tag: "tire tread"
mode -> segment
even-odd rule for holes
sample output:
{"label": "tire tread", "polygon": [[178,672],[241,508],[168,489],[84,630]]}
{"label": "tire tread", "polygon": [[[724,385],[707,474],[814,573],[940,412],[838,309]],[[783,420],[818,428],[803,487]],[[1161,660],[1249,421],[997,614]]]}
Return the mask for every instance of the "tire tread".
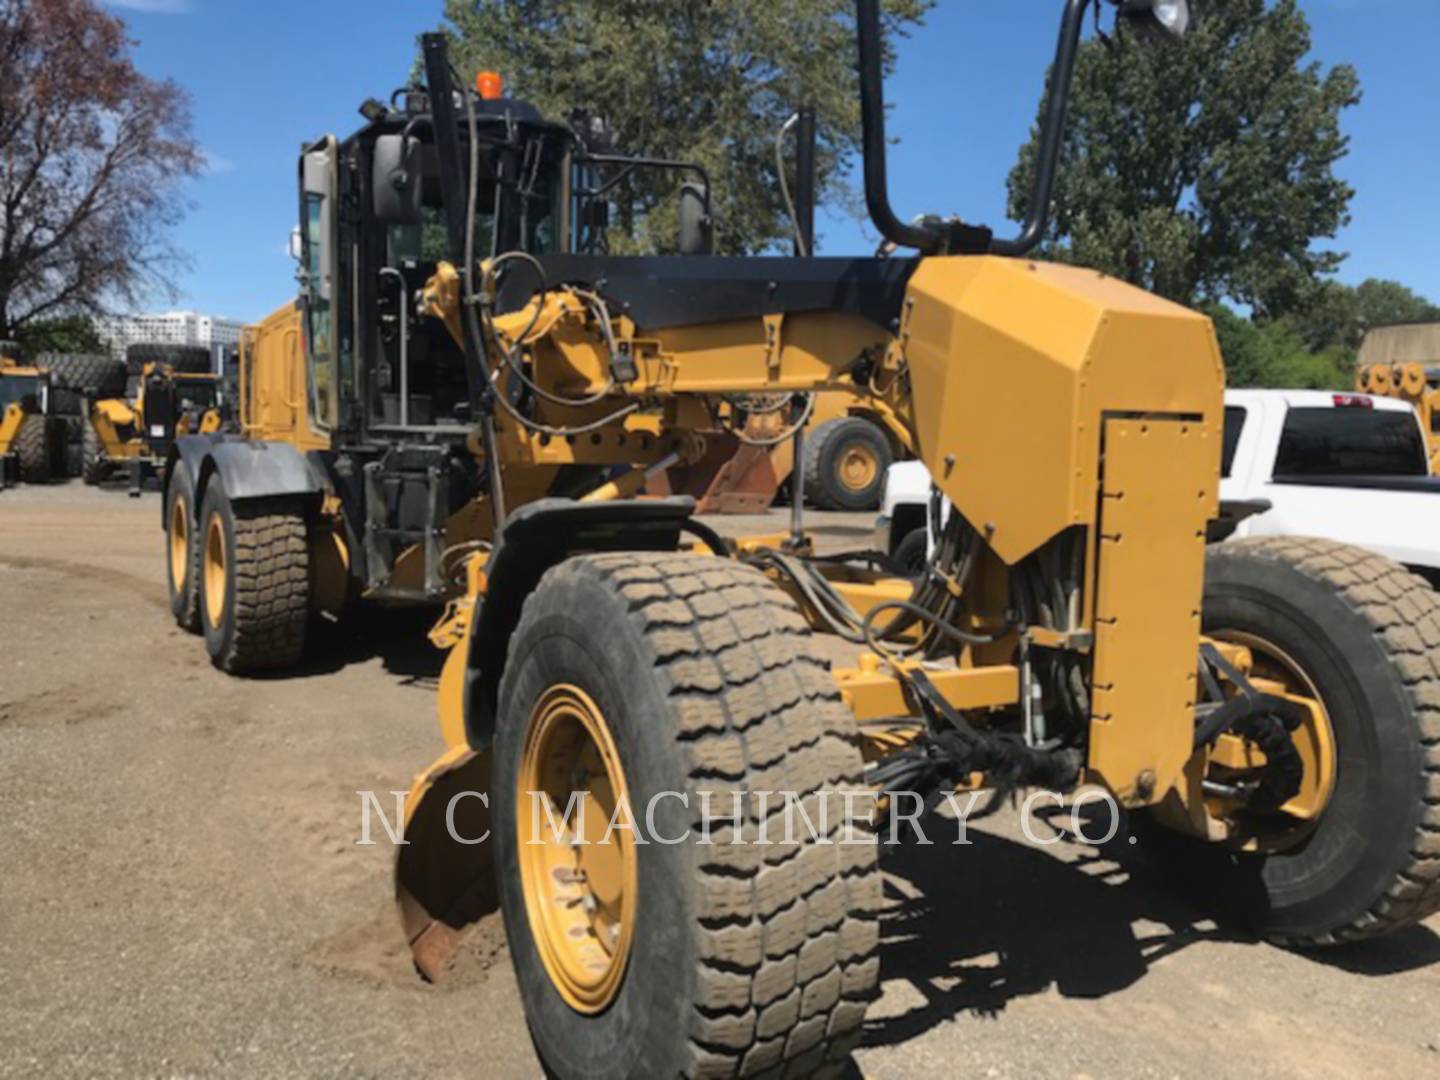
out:
{"label": "tire tread", "polygon": [[[707,792],[718,820],[730,817],[736,791],[741,794],[742,839],[758,837],[763,823],[755,791],[794,792],[806,803],[826,792],[862,791],[862,764],[853,716],[846,709],[805,624],[783,593],[754,569],[726,560],[682,554],[628,552],[577,557],[548,572],[546,583],[564,575],[597,575],[625,602],[631,622],[653,648],[654,669],[676,716],[676,743],[688,768],[688,785],[697,826]],[[848,1060],[877,984],[881,885],[876,849],[832,842],[842,830],[869,831],[858,797],[855,818],[843,820],[833,798],[826,844],[805,837],[794,843],[728,845],[734,824],[714,828],[712,845],[697,845],[697,912],[691,931],[695,945],[697,998],[690,1012],[688,1076],[734,1077]]]}
{"label": "tire tread", "polygon": [[[1366,620],[1381,648],[1388,656],[1409,697],[1423,746],[1440,737],[1440,622],[1440,598],[1426,581],[1389,559],[1366,550],[1319,538],[1269,537],[1234,542],[1227,547],[1291,565],[1304,574],[1333,588],[1341,601]],[[1318,937],[1276,937],[1280,943],[1295,946],[1331,945],[1381,936],[1425,919],[1440,910],[1440,860],[1435,859],[1440,822],[1440,759],[1434,753],[1422,755],[1422,810],[1406,861],[1371,908],[1350,924]]]}
{"label": "tire tread", "polygon": [[235,634],[228,653],[220,659],[222,668],[232,673],[280,670],[297,665],[304,653],[309,612],[309,570],[307,529],[304,516],[284,503],[265,501],[233,505],[235,550],[232,554],[235,578],[234,605]]}

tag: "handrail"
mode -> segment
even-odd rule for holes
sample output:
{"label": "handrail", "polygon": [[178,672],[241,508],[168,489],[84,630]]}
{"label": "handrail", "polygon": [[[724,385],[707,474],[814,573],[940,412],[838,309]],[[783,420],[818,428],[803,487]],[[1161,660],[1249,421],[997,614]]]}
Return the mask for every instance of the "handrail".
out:
{"label": "handrail", "polygon": [[1020,257],[1038,245],[1049,223],[1055,179],[1085,14],[1093,0],[1067,0],[1048,88],[1044,124],[1027,219],[1019,235],[1009,240],[993,240],[985,229],[930,217],[908,225],[899,220],[889,200],[885,124],[883,45],[880,0],[857,0],[857,25],[866,199],[871,219],[882,235],[897,246],[914,248],[926,254],[982,251]]}

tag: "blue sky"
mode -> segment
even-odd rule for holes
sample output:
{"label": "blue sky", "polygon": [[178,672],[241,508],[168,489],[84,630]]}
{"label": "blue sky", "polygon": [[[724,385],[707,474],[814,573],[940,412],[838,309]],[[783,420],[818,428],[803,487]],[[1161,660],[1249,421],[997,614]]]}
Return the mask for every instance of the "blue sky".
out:
{"label": "blue sky", "polygon": [[[180,281],[180,305],[247,320],[258,318],[293,295],[293,265],[284,252],[296,215],[296,158],[301,142],[327,132],[348,133],[360,124],[356,109],[367,96],[385,96],[409,71],[418,34],[439,22],[439,0],[106,0],[130,25],[143,71],[174,78],[192,93],[198,137],[211,163],[207,175],[190,186],[194,208],[176,237],[194,263]],[[890,133],[902,140],[891,152],[892,199],[903,217],[926,211],[961,213],[970,220],[997,224],[1004,218],[1005,178],[1034,115],[1058,20],[1058,0],[941,0],[924,30],[902,45],[900,67],[886,94],[894,106]],[[1440,121],[1435,120],[1440,94],[1440,3],[1435,0],[1301,0],[1314,26],[1315,58],[1327,64],[1349,62],[1359,69],[1366,100],[1344,120],[1354,145],[1340,172],[1358,189],[1351,224],[1337,246],[1352,253],[1339,276],[1352,284],[1372,275],[1397,279],[1440,302],[1440,206]],[[874,240],[854,221],[828,215],[821,220],[823,254],[868,253]]]}

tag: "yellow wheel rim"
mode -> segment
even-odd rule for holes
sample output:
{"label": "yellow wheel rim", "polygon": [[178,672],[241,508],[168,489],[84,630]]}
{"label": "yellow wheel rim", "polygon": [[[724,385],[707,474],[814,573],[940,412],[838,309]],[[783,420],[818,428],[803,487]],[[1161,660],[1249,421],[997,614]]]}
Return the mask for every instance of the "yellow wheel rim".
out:
{"label": "yellow wheel rim", "polygon": [[188,509],[184,499],[177,497],[173,503],[170,520],[169,551],[169,563],[172,588],[177,594],[184,589],[189,567],[189,524]]}
{"label": "yellow wheel rim", "polygon": [[593,1016],[611,1005],[622,983],[633,937],[637,890],[637,871],[633,832],[623,826],[634,823],[618,753],[601,710],[585,692],[571,685],[556,685],[543,695],[531,715],[522,754],[516,796],[519,870],[530,929],[546,971],[560,996],[576,1011]]}
{"label": "yellow wheel rim", "polygon": [[204,560],[204,584],[208,617],[212,626],[217,629],[221,627],[225,613],[226,595],[226,572],[227,554],[223,523],[219,514],[210,515],[206,536]]}
{"label": "yellow wheel rim", "polygon": [[[1305,768],[1300,792],[1267,821],[1248,821],[1233,801],[1213,796],[1207,797],[1211,814],[1237,823],[1230,844],[1248,851],[1280,851],[1297,845],[1314,831],[1334,791],[1339,768],[1333,726],[1317,687],[1298,662],[1272,643],[1256,635],[1239,632],[1216,633],[1214,638],[1247,648],[1254,660],[1248,678],[1259,692],[1287,697],[1304,706],[1307,718],[1291,736]],[[1211,759],[1210,777],[1223,782],[1263,766],[1266,760],[1260,751],[1232,734],[1222,737]]]}
{"label": "yellow wheel rim", "polygon": [[837,465],[840,482],[847,489],[854,492],[865,491],[874,483],[880,473],[880,462],[872,448],[862,443],[854,443],[843,448]]}

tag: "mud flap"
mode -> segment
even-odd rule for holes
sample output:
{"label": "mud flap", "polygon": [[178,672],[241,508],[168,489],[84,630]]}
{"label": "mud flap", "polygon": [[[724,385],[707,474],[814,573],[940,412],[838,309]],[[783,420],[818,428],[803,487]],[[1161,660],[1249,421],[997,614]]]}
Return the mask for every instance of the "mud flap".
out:
{"label": "mud flap", "polygon": [[400,847],[396,867],[396,899],[403,928],[417,969],[428,981],[438,982],[469,930],[482,918],[498,910],[488,804],[491,766],[489,754],[460,746],[451,749],[415,781],[405,803],[405,845]]}

